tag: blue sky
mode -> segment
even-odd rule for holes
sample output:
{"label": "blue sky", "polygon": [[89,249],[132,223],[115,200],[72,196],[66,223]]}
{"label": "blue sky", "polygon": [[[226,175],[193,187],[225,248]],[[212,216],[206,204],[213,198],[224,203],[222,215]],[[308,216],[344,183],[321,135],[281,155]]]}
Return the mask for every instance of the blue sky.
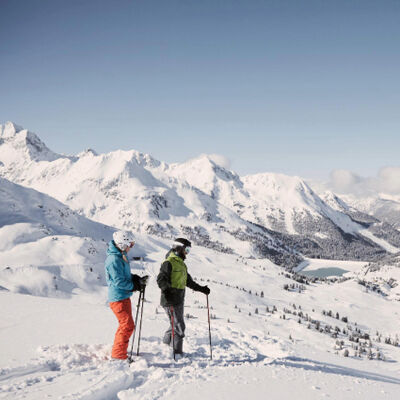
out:
{"label": "blue sky", "polygon": [[383,166],[399,166],[400,130],[400,1],[307,1],[209,0],[197,1],[151,1],[0,0],[0,123],[11,120],[35,132],[56,152],[75,153],[90,147],[100,152],[133,148],[168,162],[183,161],[202,153],[220,153],[232,160],[231,168],[241,174],[274,171],[314,178],[326,178],[332,169],[348,169],[362,175],[373,175]]}

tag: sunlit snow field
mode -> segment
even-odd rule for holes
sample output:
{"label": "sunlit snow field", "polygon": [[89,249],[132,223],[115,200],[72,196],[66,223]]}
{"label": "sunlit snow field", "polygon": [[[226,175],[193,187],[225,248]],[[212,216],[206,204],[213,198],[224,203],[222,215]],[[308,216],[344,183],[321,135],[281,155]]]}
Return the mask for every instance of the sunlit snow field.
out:
{"label": "sunlit snow field", "polygon": [[[280,399],[292,396],[294,389],[299,399],[318,399],[327,397],[345,399],[397,399],[400,388],[400,348],[381,344],[386,361],[354,357],[350,349],[350,357],[343,357],[343,350],[334,350],[335,339],[307,327],[306,322],[299,324],[295,316],[289,315],[283,320],[283,309],[301,305],[302,311],[321,321],[342,327],[347,324],[322,314],[322,310],[331,309],[357,322],[358,326],[372,333],[377,330],[393,336],[400,331],[398,304],[373,293],[366,294],[363,288],[352,280],[339,284],[313,284],[301,293],[283,290],[283,284],[294,282],[281,275],[282,269],[265,260],[248,260],[195,247],[188,260],[189,270],[195,279],[204,284],[209,278],[212,327],[213,360],[210,360],[205,296],[188,290],[186,301],[187,336],[184,349],[188,356],[174,363],[169,349],[160,341],[168,322],[159,304],[159,290],[156,285],[155,278],[169,241],[157,240],[151,245],[158,250],[147,253],[147,261],[131,263],[134,272],[150,274],[151,278],[146,294],[140,355],[131,366],[110,360],[110,351],[117,323],[106,302],[106,286],[99,284],[86,288],[75,279],[75,288],[69,292],[52,292],[47,297],[15,293],[5,290],[0,291],[0,304],[2,312],[0,335],[1,366],[0,375],[0,398],[33,399],[53,398],[74,399],[199,399],[205,397],[222,399],[265,398]],[[19,275],[21,288],[26,277]],[[131,299],[136,308],[137,294]],[[101,275],[102,264],[96,271]],[[38,278],[35,285],[42,285]],[[278,310],[272,313],[273,305]]]}

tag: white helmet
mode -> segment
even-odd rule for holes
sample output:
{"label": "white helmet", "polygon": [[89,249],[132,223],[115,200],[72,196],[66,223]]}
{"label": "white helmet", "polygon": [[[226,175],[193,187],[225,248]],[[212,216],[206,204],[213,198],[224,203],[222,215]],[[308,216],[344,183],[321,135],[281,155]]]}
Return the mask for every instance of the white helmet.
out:
{"label": "white helmet", "polygon": [[113,233],[113,238],[114,242],[121,250],[125,250],[126,248],[130,246],[131,243],[135,241],[135,239],[131,231],[117,231]]}

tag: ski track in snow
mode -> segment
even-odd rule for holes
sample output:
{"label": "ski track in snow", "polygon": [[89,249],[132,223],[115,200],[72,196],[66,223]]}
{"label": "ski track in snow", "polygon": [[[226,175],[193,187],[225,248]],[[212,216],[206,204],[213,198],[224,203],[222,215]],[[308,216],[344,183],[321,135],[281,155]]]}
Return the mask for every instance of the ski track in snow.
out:
{"label": "ski track in snow", "polygon": [[[163,344],[159,336],[142,337],[139,357],[130,365],[123,361],[110,360],[111,344],[70,344],[38,347],[38,356],[25,365],[0,370],[0,399],[22,399],[37,400],[48,399],[73,400],[149,400],[179,398],[213,398],[213,390],[218,390],[218,398],[225,399],[260,398],[261,393],[268,394],[270,399],[277,399],[289,390],[281,386],[289,385],[303,399],[317,399],[328,397],[334,392],[341,399],[364,398],[365,393],[384,395],[384,390],[391,389],[385,398],[394,399],[393,395],[400,386],[400,376],[393,375],[341,365],[331,361],[320,361],[295,355],[285,341],[256,331],[243,332],[230,325],[213,328],[213,361],[209,357],[208,324],[201,324],[189,334],[185,341],[186,356],[176,361],[172,360],[171,349]],[[255,386],[257,390],[252,398],[251,392]],[[243,393],[250,389],[248,396]]]}
{"label": "ski track in snow", "polygon": [[[185,345],[187,352],[185,357],[173,362],[170,348],[162,344],[161,338],[152,336],[141,340],[141,353],[130,366],[124,361],[114,361],[110,359],[111,345],[57,345],[38,348],[38,358],[24,366],[0,370],[0,399],[43,399],[48,398],[64,400],[151,400],[176,398],[187,398],[193,393],[196,399],[202,397],[202,393],[208,393],[216,384],[220,389],[221,398],[244,398],[241,392],[249,385],[266,385],[265,394],[271,384],[271,398],[276,399],[277,389],[283,384],[292,385],[302,391],[301,398],[317,399],[329,396],[335,384],[343,384],[342,393],[344,399],[361,398],[360,387],[364,391],[383,393],[382,384],[389,384],[396,388],[400,385],[400,378],[326,362],[322,362],[293,355],[285,349],[283,341],[267,337],[260,338],[254,333],[244,334],[230,327],[215,332],[213,344],[213,360],[209,360],[209,343],[206,329],[202,327],[186,340]],[[232,385],[236,385],[240,392],[236,392]],[[260,398],[260,391],[255,397]],[[230,380],[227,384],[226,375]]]}
{"label": "ski track in snow", "polygon": [[263,365],[275,361],[268,354],[287,355],[277,339],[263,337],[261,342],[260,336],[240,333],[228,327],[230,339],[225,332],[218,331],[213,334],[213,360],[210,361],[208,331],[204,328],[199,329],[185,341],[186,355],[181,360],[173,361],[170,348],[162,344],[161,338],[152,336],[141,339],[141,353],[130,366],[124,361],[115,361],[110,359],[111,345],[62,345],[41,347],[38,349],[39,357],[24,366],[0,370],[0,399],[22,399],[28,397],[32,399],[57,398],[67,400],[130,399],[156,399],[165,396],[180,382],[207,380],[212,369],[253,363]]}

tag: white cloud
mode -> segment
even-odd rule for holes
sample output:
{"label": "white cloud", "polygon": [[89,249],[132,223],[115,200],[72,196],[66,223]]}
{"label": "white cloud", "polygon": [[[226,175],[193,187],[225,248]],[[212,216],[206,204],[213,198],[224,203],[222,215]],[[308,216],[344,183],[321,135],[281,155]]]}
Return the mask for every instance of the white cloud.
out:
{"label": "white cloud", "polygon": [[400,167],[384,167],[379,171],[378,176],[378,187],[379,191],[386,193],[393,194],[400,194]]}
{"label": "white cloud", "polygon": [[355,186],[361,183],[363,179],[359,176],[352,172],[347,170],[339,169],[341,170],[333,170],[330,175],[330,185],[334,191],[342,193],[347,193],[354,190]]}
{"label": "white cloud", "polygon": [[400,195],[400,167],[383,167],[378,171],[377,176],[371,177],[362,177],[351,171],[347,170],[335,170],[331,172],[329,182],[326,184],[327,188],[339,194],[350,194],[361,195],[381,193],[395,195]]}

